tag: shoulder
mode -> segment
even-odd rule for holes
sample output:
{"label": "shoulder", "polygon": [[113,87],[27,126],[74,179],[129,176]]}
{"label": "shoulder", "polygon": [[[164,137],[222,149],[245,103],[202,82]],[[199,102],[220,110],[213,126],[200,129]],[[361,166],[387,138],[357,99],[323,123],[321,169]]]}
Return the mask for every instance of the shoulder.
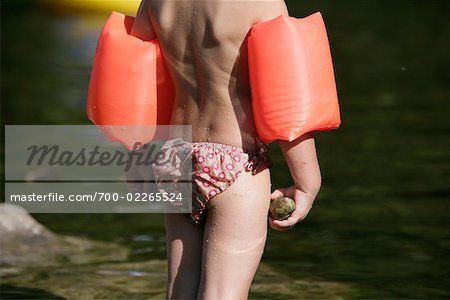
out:
{"label": "shoulder", "polygon": [[147,0],[143,0],[141,3],[137,12],[133,26],[131,30],[131,34],[143,40],[152,40],[156,38],[156,36],[153,29],[148,11],[148,6]]}
{"label": "shoulder", "polygon": [[251,0],[249,1],[255,3],[256,6],[253,12],[254,18],[254,24],[267,21],[275,18],[281,15],[289,15],[287,7],[284,0]]}

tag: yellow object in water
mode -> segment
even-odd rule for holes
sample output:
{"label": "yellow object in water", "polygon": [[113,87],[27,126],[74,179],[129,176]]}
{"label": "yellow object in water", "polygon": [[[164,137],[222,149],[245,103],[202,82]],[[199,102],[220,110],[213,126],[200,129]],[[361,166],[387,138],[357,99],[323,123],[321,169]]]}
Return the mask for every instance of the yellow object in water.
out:
{"label": "yellow object in water", "polygon": [[47,7],[59,13],[70,13],[79,12],[92,13],[109,14],[113,11],[117,11],[129,15],[134,16],[139,8],[140,0],[42,0],[42,3]]}

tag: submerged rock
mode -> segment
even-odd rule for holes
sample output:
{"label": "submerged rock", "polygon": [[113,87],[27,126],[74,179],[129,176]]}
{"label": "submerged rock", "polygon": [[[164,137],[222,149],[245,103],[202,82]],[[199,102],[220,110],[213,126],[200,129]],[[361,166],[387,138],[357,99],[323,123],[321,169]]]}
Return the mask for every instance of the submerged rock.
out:
{"label": "submerged rock", "polygon": [[21,299],[55,299],[48,297],[37,298],[35,291],[40,290],[50,295],[56,295],[62,299],[72,300],[83,299],[131,299],[136,300],[165,299],[167,276],[167,264],[165,260],[149,260],[151,261],[127,262],[115,262],[38,268],[34,268],[20,274],[13,276],[2,278],[2,283],[9,286],[9,291],[2,291],[2,295],[9,299],[15,293],[21,293]]}
{"label": "submerged rock", "polygon": [[[127,262],[93,264],[44,268],[35,268],[29,273],[25,273],[1,279],[3,283],[9,286],[10,293],[17,291],[21,293],[21,299],[36,298],[36,290],[44,292],[48,295],[57,295],[63,299],[131,299],[136,300],[165,299],[167,276],[167,261],[154,259],[149,261]],[[354,293],[351,286],[347,284],[329,281],[315,277],[293,278],[281,272],[274,267],[263,262],[259,267],[250,290],[249,299],[348,299],[359,298]],[[8,298],[8,290],[4,298]],[[55,299],[48,297],[41,297],[47,299]]]}
{"label": "submerged rock", "polygon": [[272,201],[270,205],[270,215],[273,219],[278,220],[283,220],[288,218],[292,213],[295,209],[295,203],[293,199],[286,197],[280,197],[273,200]]}
{"label": "submerged rock", "polygon": [[53,266],[61,264],[72,264],[87,263],[126,259],[128,251],[126,248],[113,244],[93,241],[69,236],[61,236],[54,233],[47,229],[33,218],[26,210],[19,206],[7,204],[0,204],[0,243],[1,247],[0,264],[0,275],[6,275],[20,272],[21,268],[40,266]]}

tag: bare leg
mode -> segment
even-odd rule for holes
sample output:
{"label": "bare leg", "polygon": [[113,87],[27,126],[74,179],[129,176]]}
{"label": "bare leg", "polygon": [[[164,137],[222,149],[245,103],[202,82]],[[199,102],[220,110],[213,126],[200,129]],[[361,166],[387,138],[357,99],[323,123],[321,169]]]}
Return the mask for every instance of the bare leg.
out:
{"label": "bare leg", "polygon": [[165,217],[167,246],[168,274],[167,299],[195,299],[197,296],[201,272],[202,249],[203,237],[203,226],[192,224],[184,214],[166,214]]}
{"label": "bare leg", "polygon": [[250,286],[259,263],[263,252],[267,235],[267,216],[270,203],[270,181],[269,170],[267,169],[254,176],[246,172],[242,174],[238,179],[228,190],[212,199],[208,210],[204,233],[202,270],[201,281],[198,295],[198,299],[219,299],[223,300],[230,299],[236,300],[241,299],[247,299]]}

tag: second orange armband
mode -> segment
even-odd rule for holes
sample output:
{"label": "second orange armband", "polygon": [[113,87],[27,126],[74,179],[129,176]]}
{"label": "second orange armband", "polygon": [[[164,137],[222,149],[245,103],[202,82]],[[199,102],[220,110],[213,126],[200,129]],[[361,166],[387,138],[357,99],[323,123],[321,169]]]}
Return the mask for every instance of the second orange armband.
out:
{"label": "second orange armband", "polygon": [[267,143],[276,140],[286,140],[291,141],[308,132],[337,129],[340,124],[340,113],[333,67],[326,29],[320,13],[316,13],[302,19],[281,16],[269,21],[257,24],[252,27],[248,40],[248,47],[249,73],[252,92],[252,102],[255,121],[258,134],[261,140]]}

